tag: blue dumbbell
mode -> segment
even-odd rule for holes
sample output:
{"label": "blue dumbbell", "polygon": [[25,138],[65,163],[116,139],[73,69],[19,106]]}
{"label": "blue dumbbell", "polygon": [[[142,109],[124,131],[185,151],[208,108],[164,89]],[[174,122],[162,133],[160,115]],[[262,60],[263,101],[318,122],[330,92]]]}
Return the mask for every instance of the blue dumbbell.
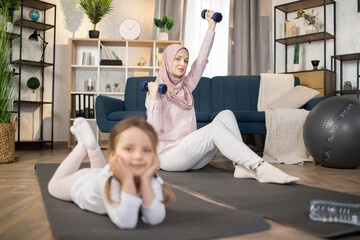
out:
{"label": "blue dumbbell", "polygon": [[[222,21],[222,14],[218,12],[215,12],[213,15],[212,19],[216,22],[218,23]],[[207,11],[207,9],[204,9],[201,14],[202,18],[205,19],[205,15]]]}
{"label": "blue dumbbell", "polygon": [[[164,84],[160,84],[158,88],[158,92],[161,94],[165,94],[167,91],[167,86]],[[145,81],[141,83],[141,90],[144,91],[148,91],[148,83],[149,82]]]}

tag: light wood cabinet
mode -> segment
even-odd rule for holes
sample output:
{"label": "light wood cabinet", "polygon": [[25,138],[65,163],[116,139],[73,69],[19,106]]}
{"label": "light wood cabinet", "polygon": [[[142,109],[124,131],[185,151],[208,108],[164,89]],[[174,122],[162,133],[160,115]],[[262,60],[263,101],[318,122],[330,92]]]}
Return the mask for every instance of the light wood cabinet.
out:
{"label": "light wood cabinet", "polygon": [[[171,44],[183,44],[182,41],[139,40],[100,39],[74,38],[70,40],[70,60],[69,93],[68,100],[69,98],[68,113],[69,111],[68,130],[75,120],[74,113],[74,96],[82,96],[86,95],[93,96],[94,100],[100,95],[105,95],[117,98],[124,99],[124,93],[126,84],[126,80],[130,77],[143,76],[156,76],[160,68],[159,63],[156,57],[156,53],[162,52],[164,48]],[[87,119],[92,127],[98,142],[104,148],[107,141],[108,135],[100,132],[96,124],[96,116],[92,119]],[[109,58],[105,48],[110,52],[114,52],[122,62],[122,65],[116,65],[116,61],[113,61],[114,65],[106,65],[100,64],[102,59],[108,60]],[[68,146],[73,147],[76,143],[74,136],[68,131]],[[86,82],[90,79],[95,82],[94,91],[88,91]],[[107,92],[105,88],[107,84],[111,84],[111,92]],[[116,82],[119,86],[119,90],[114,91],[114,85]]]}
{"label": "light wood cabinet", "polygon": [[[320,94],[315,97],[320,97],[325,95],[330,97],[331,93],[331,89],[335,89],[335,81],[331,82],[331,71],[327,70],[315,70],[317,71],[313,71],[293,72],[292,74],[297,77],[300,78],[301,84],[302,85],[307,87],[312,88],[320,92]],[[333,88],[331,88],[331,84],[332,84],[333,84]],[[333,72],[333,76],[334,78],[334,74]]]}

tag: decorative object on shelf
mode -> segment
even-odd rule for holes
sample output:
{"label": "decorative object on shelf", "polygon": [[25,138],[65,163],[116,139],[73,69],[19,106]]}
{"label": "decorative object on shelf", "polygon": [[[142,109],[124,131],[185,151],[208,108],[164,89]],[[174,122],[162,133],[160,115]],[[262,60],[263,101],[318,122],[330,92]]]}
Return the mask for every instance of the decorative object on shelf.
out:
{"label": "decorative object on shelf", "polygon": [[159,28],[160,30],[159,34],[158,32],[157,40],[168,40],[168,32],[166,32],[166,28],[169,32],[171,30],[174,25],[174,21],[171,17],[163,16],[163,19],[158,19],[154,18],[154,22],[155,26]]}
{"label": "decorative object on shelf", "polygon": [[280,24],[280,38],[286,38],[293,37],[297,35],[297,32],[296,23],[288,21],[289,20],[284,19],[284,22]]}
{"label": "decorative object on shelf", "polygon": [[38,42],[38,37],[40,37],[40,38],[43,42],[43,50],[40,62],[44,62],[44,56],[45,50],[48,44],[48,42],[42,37],[41,37],[40,33],[37,32],[37,30],[35,30],[34,33],[33,33],[29,36],[28,40],[34,42]]}
{"label": "decorative object on shelf", "polygon": [[126,19],[120,24],[119,31],[120,35],[123,39],[127,39],[131,40],[138,39],[142,31],[140,23],[137,20],[133,19]]}
{"label": "decorative object on shelf", "polygon": [[77,0],[79,5],[83,8],[85,13],[93,25],[93,30],[89,30],[89,37],[92,38],[99,38],[100,32],[96,30],[96,24],[101,21],[104,16],[108,14],[112,11],[114,7],[112,4],[113,0]]}
{"label": "decorative object on shelf", "polygon": [[114,92],[120,92],[120,90],[119,83],[114,83]]}
{"label": "decorative object on shelf", "polygon": [[84,91],[91,92],[93,92],[95,89],[95,80],[94,80],[90,78],[84,81]]}
{"label": "decorative object on shelf", "polygon": [[38,78],[36,77],[32,77],[27,80],[27,84],[28,88],[29,88],[33,90],[33,92],[29,94],[29,101],[35,101],[37,100],[37,96],[34,90],[35,90],[40,87],[40,82]]}
{"label": "decorative object on shelf", "polygon": [[82,65],[92,65],[91,56],[91,52],[83,52],[82,57]]}
{"label": "decorative object on shelf", "polygon": [[161,67],[162,61],[163,53],[155,53],[155,55],[158,61],[158,66]]}
{"label": "decorative object on shelf", "polygon": [[144,66],[148,63],[147,62],[142,56],[141,58],[137,64],[137,66]]}
{"label": "decorative object on shelf", "polygon": [[105,87],[105,92],[111,92],[111,88],[110,84],[106,84]]}
{"label": "decorative object on shelf", "polygon": [[316,17],[314,13],[314,10],[312,10],[312,14],[310,15],[305,12],[307,11],[302,9],[297,11],[297,17],[294,19],[298,19],[302,17],[308,21],[307,27],[306,30],[306,34],[316,33],[320,31],[319,30],[317,26],[315,25],[316,23]]}
{"label": "decorative object on shelf", "polygon": [[299,57],[300,43],[298,42],[297,41],[294,45],[294,52],[293,67],[293,71],[299,71]]}
{"label": "decorative object on shelf", "polygon": [[313,70],[318,70],[318,67],[320,60],[311,60],[312,66],[313,66]]}
{"label": "decorative object on shelf", "polygon": [[29,18],[33,21],[37,21],[39,19],[40,15],[38,11],[33,9],[33,11],[32,9],[29,13]]}
{"label": "decorative object on shelf", "polygon": [[352,90],[352,82],[350,81],[345,81],[344,84],[344,90]]}

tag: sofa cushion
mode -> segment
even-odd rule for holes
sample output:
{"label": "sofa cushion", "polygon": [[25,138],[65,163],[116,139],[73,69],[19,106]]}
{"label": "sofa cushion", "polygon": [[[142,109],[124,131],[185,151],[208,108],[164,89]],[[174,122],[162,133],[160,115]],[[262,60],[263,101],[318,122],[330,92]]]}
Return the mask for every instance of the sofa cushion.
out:
{"label": "sofa cushion", "polygon": [[[193,94],[195,111],[198,112],[210,114],[211,112],[211,79],[206,77],[201,77],[201,78],[197,86],[192,93]],[[198,117],[196,121],[199,121]]]}
{"label": "sofa cushion", "polygon": [[111,113],[107,116],[108,120],[113,121],[120,121],[127,118],[133,117],[138,118],[142,118],[146,119],[146,112],[144,111],[116,111]]}
{"label": "sofa cushion", "polygon": [[[265,112],[261,111],[262,112],[254,111],[233,111],[234,114],[237,121],[240,122],[265,122]],[[210,116],[211,121],[216,117],[219,112],[214,112],[216,113],[212,113]]]}
{"label": "sofa cushion", "polygon": [[280,108],[297,109],[301,107],[306,104],[309,100],[313,98],[320,93],[319,92],[319,91],[303,86],[296,86],[296,87],[290,90],[268,105],[269,108]]}

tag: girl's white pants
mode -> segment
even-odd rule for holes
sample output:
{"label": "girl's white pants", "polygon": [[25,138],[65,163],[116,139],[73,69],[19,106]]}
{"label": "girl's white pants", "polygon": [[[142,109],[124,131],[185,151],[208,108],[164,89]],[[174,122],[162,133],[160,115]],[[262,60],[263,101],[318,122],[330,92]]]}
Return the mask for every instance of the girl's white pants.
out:
{"label": "girl's white pants", "polygon": [[256,154],[243,142],[237,121],[232,111],[228,110],[224,110],[218,114],[212,122],[204,127],[195,131],[183,138],[179,144],[172,148],[160,154],[160,168],[167,171],[183,171],[200,169],[210,162],[218,150],[227,158],[234,162],[246,167],[251,166],[262,159]]}

